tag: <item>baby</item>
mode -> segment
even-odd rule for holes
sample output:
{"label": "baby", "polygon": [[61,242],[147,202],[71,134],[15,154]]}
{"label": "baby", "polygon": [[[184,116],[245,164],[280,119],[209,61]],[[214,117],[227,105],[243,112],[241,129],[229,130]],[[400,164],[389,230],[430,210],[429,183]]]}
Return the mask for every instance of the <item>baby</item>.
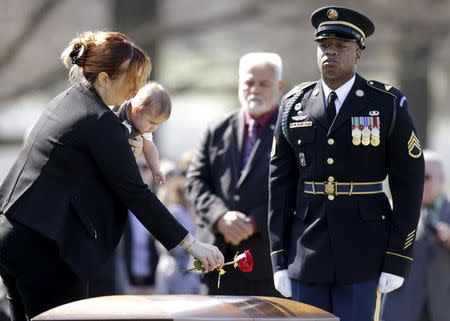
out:
{"label": "baby", "polygon": [[153,137],[152,133],[163,123],[168,120],[171,112],[171,100],[167,91],[159,84],[155,82],[150,82],[142,87],[133,98],[123,103],[120,107],[116,107],[114,110],[122,122],[129,129],[129,138],[133,138],[140,135],[143,137],[143,153],[149,168],[152,173],[153,179],[163,185],[165,184],[165,174],[160,170],[159,153],[157,148],[153,141]]}

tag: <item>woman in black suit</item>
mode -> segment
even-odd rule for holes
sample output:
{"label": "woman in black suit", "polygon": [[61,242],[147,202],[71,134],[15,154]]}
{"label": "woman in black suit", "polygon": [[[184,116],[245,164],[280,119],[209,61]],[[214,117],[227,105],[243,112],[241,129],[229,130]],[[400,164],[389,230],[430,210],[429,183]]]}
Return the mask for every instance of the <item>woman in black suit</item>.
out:
{"label": "woman in black suit", "polygon": [[216,247],[198,242],[178,223],[143,182],[127,138],[127,130],[109,107],[120,104],[135,93],[148,77],[151,68],[148,56],[125,36],[117,32],[86,32],[75,38],[64,51],[61,57],[66,66],[71,66],[70,77],[74,84],[51,101],[32,130],[18,158],[0,188],[0,274],[7,288],[13,320],[25,320],[56,306],[87,297],[87,281],[92,279],[102,263],[110,256],[122,234],[128,209],[133,212],[148,230],[169,249],[179,245],[202,262],[206,270],[212,270],[223,265],[223,256]]}

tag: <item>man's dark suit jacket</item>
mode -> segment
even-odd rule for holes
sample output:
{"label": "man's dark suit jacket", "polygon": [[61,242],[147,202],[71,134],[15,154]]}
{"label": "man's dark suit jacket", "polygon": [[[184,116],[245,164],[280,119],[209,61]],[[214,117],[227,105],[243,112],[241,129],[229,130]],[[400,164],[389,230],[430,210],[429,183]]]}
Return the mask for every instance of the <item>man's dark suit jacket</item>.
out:
{"label": "man's dark suit jacket", "polygon": [[[245,123],[242,109],[228,117],[223,121],[208,128],[198,151],[193,160],[187,176],[189,198],[193,201],[198,219],[197,237],[202,241],[215,244],[224,254],[242,252],[246,249],[250,249],[254,259],[254,270],[250,273],[243,273],[250,280],[272,280],[272,270],[270,260],[267,225],[268,203],[268,174],[271,144],[277,116],[275,112],[265,126],[245,167],[241,170],[241,161]],[[242,242],[237,247],[226,244],[223,237],[214,227],[214,223],[227,211],[239,211],[253,217],[257,227],[257,232],[248,239]],[[226,261],[233,257],[225,257]]]}
{"label": "man's dark suit jacket", "polygon": [[[426,223],[428,221],[430,213],[423,208],[419,222],[416,241],[413,248],[414,254],[414,259],[408,279],[404,283],[402,287],[383,296],[381,315],[381,321],[395,321],[399,320],[416,321],[422,320],[437,321],[449,320],[450,312],[449,300],[450,296],[450,250],[437,238],[436,231],[430,228]],[[450,202],[446,196],[441,196],[444,198],[442,206],[435,210],[439,211],[439,221],[450,224]],[[424,318],[423,313],[425,309],[426,317]]]}
{"label": "man's dark suit jacket", "polygon": [[0,212],[38,232],[48,238],[56,241],[60,248],[60,254],[63,259],[81,279],[86,280],[93,278],[100,265],[110,256],[121,236],[127,215],[127,208],[133,212],[148,230],[168,248],[176,246],[187,233],[142,181],[138,168],[127,139],[127,131],[118,118],[93,90],[79,84],[64,91],[51,101],[32,130],[18,158],[0,188]]}

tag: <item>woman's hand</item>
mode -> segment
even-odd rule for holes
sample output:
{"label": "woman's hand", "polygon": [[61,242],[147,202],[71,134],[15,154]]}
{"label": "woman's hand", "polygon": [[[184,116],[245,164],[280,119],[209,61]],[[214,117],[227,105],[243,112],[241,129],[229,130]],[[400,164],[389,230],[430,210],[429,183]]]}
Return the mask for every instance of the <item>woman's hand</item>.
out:
{"label": "woman's hand", "polygon": [[136,158],[138,158],[142,155],[143,147],[143,137],[141,136],[137,136],[133,138],[128,139],[133,153]]}
{"label": "woman's hand", "polygon": [[224,263],[224,259],[223,255],[217,247],[212,245],[207,244],[197,241],[192,235],[188,234],[179,245],[189,253],[196,259],[198,259],[202,264],[206,273],[222,267]]}

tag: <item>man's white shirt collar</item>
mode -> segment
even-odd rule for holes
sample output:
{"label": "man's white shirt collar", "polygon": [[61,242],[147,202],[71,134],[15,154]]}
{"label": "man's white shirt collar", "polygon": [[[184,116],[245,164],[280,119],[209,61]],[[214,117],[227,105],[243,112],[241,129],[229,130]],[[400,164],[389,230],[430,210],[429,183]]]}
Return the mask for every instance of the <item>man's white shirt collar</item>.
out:
{"label": "man's white shirt collar", "polygon": [[322,81],[321,79],[324,96],[325,102],[326,103],[328,97],[331,92],[333,91],[337,94],[337,99],[335,101],[336,110],[336,114],[338,113],[342,105],[351,89],[352,88],[356,78],[355,74],[352,78],[340,87],[335,90],[333,90],[327,86],[323,80]]}

